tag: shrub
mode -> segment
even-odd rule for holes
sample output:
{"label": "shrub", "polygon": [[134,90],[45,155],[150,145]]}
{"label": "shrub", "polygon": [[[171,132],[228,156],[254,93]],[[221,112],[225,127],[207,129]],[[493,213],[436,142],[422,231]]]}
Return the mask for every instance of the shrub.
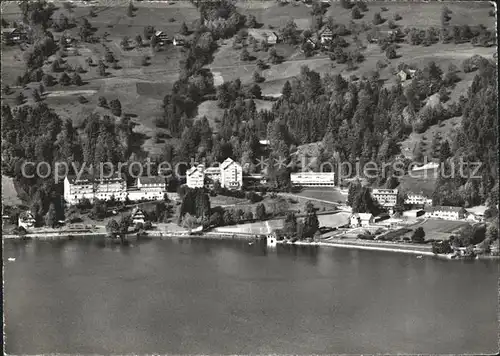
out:
{"label": "shrub", "polygon": [[386,67],[387,67],[387,63],[386,62],[382,60],[378,60],[376,66],[377,64],[377,69],[382,69]]}
{"label": "shrub", "polygon": [[98,99],[98,106],[101,107],[106,107],[108,106],[106,98],[102,96],[101,95]]}
{"label": "shrub", "polygon": [[414,243],[424,243],[425,241],[425,232],[423,228],[422,227],[418,227],[413,233],[411,237],[411,241]]}
{"label": "shrub", "polygon": [[369,234],[358,234],[357,237],[357,239],[368,240],[374,240],[374,237],[376,236]]}
{"label": "shrub", "polygon": [[253,74],[253,81],[256,83],[260,83],[264,81],[266,79],[260,75],[256,70]]}
{"label": "shrub", "polygon": [[105,57],[106,62],[111,63],[115,62],[115,59],[113,53],[111,51],[107,51]]}
{"label": "shrub", "polygon": [[386,51],[386,57],[389,59],[393,59],[397,57],[397,55],[396,50],[394,45],[392,45],[388,47]]}
{"label": "shrub", "polygon": [[11,89],[9,85],[7,84],[6,85],[5,84],[3,88],[3,92],[5,95],[9,95],[11,93]]}
{"label": "shrub", "polygon": [[44,74],[44,76],[42,78],[42,82],[46,87],[50,87],[50,86],[54,85],[54,78],[49,74]]}
{"label": "shrub", "polygon": [[432,252],[435,254],[447,254],[453,252],[449,241],[445,240],[446,241],[436,242],[432,242]]}
{"label": "shrub", "polygon": [[378,25],[384,22],[383,21],[383,20],[380,14],[380,13],[376,12],[378,13],[375,13],[373,19],[373,23],[374,25]]}
{"label": "shrub", "polygon": [[18,105],[22,105],[24,102],[26,98],[22,92],[18,92],[20,93],[16,96],[16,104]]}
{"label": "shrub", "polygon": [[356,6],[354,6],[351,11],[351,15],[353,19],[358,19],[362,18],[362,15],[360,9]]}
{"label": "shrub", "polygon": [[42,98],[38,90],[35,88],[32,93],[32,96],[35,102],[39,102],[43,99]]}
{"label": "shrub", "polygon": [[244,47],[240,55],[240,60],[243,61],[249,61],[250,59],[250,55],[247,49],[245,48]]}
{"label": "shrub", "polygon": [[109,106],[113,115],[117,116],[121,116],[122,112],[122,108],[121,103],[118,99],[115,99],[110,101]]}
{"label": "shrub", "polygon": [[66,86],[70,84],[71,83],[71,79],[67,73],[65,72],[63,72],[60,77],[59,82],[61,85]]}
{"label": "shrub", "polygon": [[71,79],[72,84],[75,85],[79,86],[83,85],[83,82],[80,76],[76,73],[74,73]]}

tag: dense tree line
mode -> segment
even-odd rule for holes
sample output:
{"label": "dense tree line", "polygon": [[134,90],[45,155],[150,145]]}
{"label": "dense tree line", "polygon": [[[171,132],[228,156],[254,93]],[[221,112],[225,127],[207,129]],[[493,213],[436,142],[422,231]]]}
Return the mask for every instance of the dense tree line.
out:
{"label": "dense tree line", "polygon": [[[497,102],[498,98],[496,65],[492,62],[481,61],[478,73],[475,77],[467,93],[467,99],[463,109],[462,122],[451,143],[451,151],[453,155],[448,156],[448,152],[440,158],[444,166],[443,173],[438,180],[433,198],[435,204],[462,206],[472,206],[487,201],[493,206],[498,204],[498,124],[497,118],[498,112]],[[457,170],[460,165],[460,160],[471,163],[470,167],[464,167],[464,177],[457,173],[449,179],[453,163]],[[475,169],[480,162],[480,167],[475,174],[478,178],[470,177]]]}

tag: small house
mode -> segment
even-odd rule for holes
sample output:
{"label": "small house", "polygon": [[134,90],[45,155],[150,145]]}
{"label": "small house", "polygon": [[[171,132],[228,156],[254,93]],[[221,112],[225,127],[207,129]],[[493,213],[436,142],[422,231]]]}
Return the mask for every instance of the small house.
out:
{"label": "small house", "polygon": [[374,216],[370,213],[356,213],[351,215],[350,220],[350,225],[352,228],[361,227],[367,227],[374,223]]}
{"label": "small house", "polygon": [[333,32],[327,27],[325,27],[322,32],[321,31],[320,38],[321,44],[327,43],[329,41],[333,40]]}
{"label": "small house", "polygon": [[154,35],[155,36],[157,40],[159,45],[161,46],[165,45],[170,42],[169,36],[165,33],[162,31],[156,31]]}
{"label": "small house", "polygon": [[253,37],[255,40],[263,42],[267,42],[268,44],[273,45],[279,42],[279,37],[277,33],[269,30],[252,28],[248,30],[248,32],[249,36]]}
{"label": "small house", "polygon": [[1,34],[2,38],[2,43],[7,44],[16,44],[26,40],[26,32],[20,29],[16,28],[2,28]]}
{"label": "small house", "polygon": [[314,49],[316,49],[318,45],[318,40],[316,35],[312,35],[311,37],[307,37],[305,40],[305,42],[309,44]]}
{"label": "small house", "polygon": [[268,247],[276,247],[277,243],[277,234],[273,232],[273,233],[267,235],[266,238],[266,243]]}
{"label": "small house", "polygon": [[184,36],[180,35],[175,35],[173,40],[172,42],[174,46],[184,46],[186,41]]}
{"label": "small house", "polygon": [[278,35],[274,32],[271,32],[267,33],[267,43],[272,45],[277,43],[279,39]]}
{"label": "small house", "polygon": [[402,82],[413,78],[415,74],[416,70],[410,69],[401,69],[397,74],[397,75],[401,81]]}
{"label": "small house", "polygon": [[10,218],[10,216],[8,215],[2,215],[2,226],[3,228],[5,224],[9,222]]}
{"label": "small house", "polygon": [[21,212],[18,219],[18,225],[19,227],[23,227],[25,229],[33,228],[35,223],[35,218],[31,211],[24,211],[26,212]]}
{"label": "small house", "polygon": [[145,222],[145,215],[143,211],[136,206],[133,210],[131,215],[132,219],[132,222],[134,225],[139,223],[144,224]]}
{"label": "small house", "polygon": [[464,215],[466,216],[466,220],[472,222],[484,222],[484,216],[482,216],[478,214],[468,212]]}

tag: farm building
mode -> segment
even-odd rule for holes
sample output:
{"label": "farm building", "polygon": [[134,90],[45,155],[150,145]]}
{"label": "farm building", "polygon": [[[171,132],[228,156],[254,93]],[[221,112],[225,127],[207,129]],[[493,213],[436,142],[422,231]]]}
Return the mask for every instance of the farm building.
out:
{"label": "farm building", "polygon": [[172,42],[174,46],[184,46],[186,42],[186,38],[183,36],[179,34],[178,34],[176,35],[175,35]]}
{"label": "farm building", "polygon": [[323,44],[333,39],[333,32],[327,27],[325,27],[322,31],[320,35],[320,39],[322,45]]}
{"label": "farm building", "polygon": [[404,70],[400,70],[397,74],[397,75],[402,82],[406,81],[407,80],[412,79],[415,74],[416,70],[412,69],[406,69]]}
{"label": "farm building", "polygon": [[459,220],[465,218],[466,211],[463,207],[443,206],[437,206],[433,207],[429,207],[425,208],[426,217],[431,218],[437,218],[447,220]]}
{"label": "farm building", "polygon": [[145,222],[145,215],[143,211],[137,206],[133,209],[131,216],[132,216],[132,223],[135,224],[140,224],[138,223],[144,224]]}
{"label": "farm building", "polygon": [[320,38],[317,33],[312,33],[310,37],[305,38],[305,42],[309,43],[314,49],[318,47],[318,45],[320,42]]}
{"label": "farm building", "polygon": [[160,45],[164,45],[170,42],[170,39],[168,35],[162,31],[156,31],[154,35],[157,38],[159,46]]}
{"label": "farm building", "polygon": [[15,28],[2,28],[1,37],[2,35],[2,43],[7,44],[16,44],[26,40],[26,32],[22,30]]}
{"label": "farm building", "polygon": [[361,227],[367,227],[374,223],[374,217],[372,214],[368,213],[355,213],[350,216],[350,225],[352,228]]}
{"label": "farm building", "polygon": [[272,45],[278,43],[279,39],[278,35],[274,32],[269,30],[257,29],[249,29],[248,31],[250,36],[259,41],[267,41],[267,43]]}
{"label": "farm building", "polygon": [[403,216],[410,218],[416,218],[421,216],[424,215],[425,211],[421,209],[413,209],[415,210],[411,210],[405,211],[403,212]]}

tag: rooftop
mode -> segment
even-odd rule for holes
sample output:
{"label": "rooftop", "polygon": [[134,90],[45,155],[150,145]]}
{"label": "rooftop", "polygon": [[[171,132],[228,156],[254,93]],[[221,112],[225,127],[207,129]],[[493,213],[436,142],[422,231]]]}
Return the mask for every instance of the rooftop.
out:
{"label": "rooftop", "polygon": [[34,220],[34,217],[31,211],[24,211],[20,213],[19,218],[19,219],[23,221],[30,220]]}
{"label": "rooftop", "polygon": [[204,172],[210,174],[220,174],[220,167],[210,167],[206,168]]}
{"label": "rooftop", "polygon": [[116,174],[110,177],[104,177],[100,178],[99,175],[94,175],[87,173],[83,173],[79,175],[71,175],[66,176],[66,177],[71,184],[76,184],[95,183],[93,182],[99,183],[103,182],[101,183],[107,182],[105,183],[120,181],[124,181],[123,177],[120,173],[116,173]]}
{"label": "rooftop", "polygon": [[428,207],[424,208],[425,211],[430,212],[434,211],[438,211],[457,212],[464,211],[466,210],[462,207],[448,206],[436,206],[432,207]]}
{"label": "rooftop", "polygon": [[142,184],[165,184],[165,177],[161,176],[147,176],[149,177],[143,176],[145,177],[139,177],[138,179],[141,183]]}
{"label": "rooftop", "polygon": [[355,213],[351,215],[354,217],[356,217],[362,220],[370,220],[373,216],[373,214],[369,213]]}
{"label": "rooftop", "polygon": [[398,189],[391,189],[376,188],[372,189],[372,194],[398,194]]}
{"label": "rooftop", "polygon": [[18,29],[14,28],[2,28],[1,32],[4,33],[12,33]]}

